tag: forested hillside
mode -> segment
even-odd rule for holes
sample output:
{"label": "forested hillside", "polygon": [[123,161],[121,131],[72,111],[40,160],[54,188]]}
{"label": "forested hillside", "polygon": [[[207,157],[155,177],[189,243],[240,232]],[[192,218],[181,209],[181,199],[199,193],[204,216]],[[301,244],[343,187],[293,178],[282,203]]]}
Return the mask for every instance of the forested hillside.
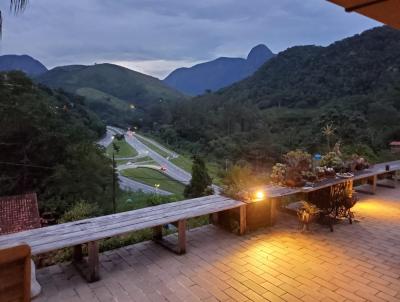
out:
{"label": "forested hillside", "polygon": [[161,81],[155,78],[117,65],[109,64],[96,64],[91,66],[79,65],[74,65],[57,67],[41,75],[34,80],[52,88],[61,88],[66,91],[84,96],[90,108],[98,114],[105,122],[117,125],[126,125],[135,115],[140,116],[150,107],[162,102],[180,101],[186,98],[177,91],[169,87]]}
{"label": "forested hillside", "polygon": [[102,150],[94,143],[105,132],[105,125],[99,120],[97,116],[85,107],[81,97],[63,93],[55,92],[49,89],[35,85],[22,72],[12,72],[8,73],[0,73],[0,93],[1,97],[0,112],[0,179],[0,195],[20,194],[26,192],[38,192],[41,210],[51,210],[61,214],[73,204],[81,200],[100,205],[103,210],[110,209],[112,169],[110,162],[104,155]]}
{"label": "forested hillside", "polygon": [[155,127],[149,123],[143,125],[171,144],[184,149],[202,153],[222,161],[226,159],[245,160],[258,164],[274,161],[279,158],[282,153],[294,148],[304,148],[311,152],[320,152],[327,148],[326,139],[321,131],[324,126],[331,125],[334,130],[333,143],[340,140],[350,153],[359,149],[373,158],[384,157],[390,140],[400,139],[400,94],[398,89],[400,82],[400,32],[386,27],[379,27],[347,39],[335,43],[327,47],[309,46],[293,47],[277,55],[260,68],[252,77],[212,94],[208,94],[172,108],[162,116]]}

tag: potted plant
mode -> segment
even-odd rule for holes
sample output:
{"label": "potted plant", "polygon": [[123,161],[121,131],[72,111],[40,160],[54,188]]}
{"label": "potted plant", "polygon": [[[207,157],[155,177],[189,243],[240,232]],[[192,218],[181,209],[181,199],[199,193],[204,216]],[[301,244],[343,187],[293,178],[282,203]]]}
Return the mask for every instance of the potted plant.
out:
{"label": "potted plant", "polygon": [[281,163],[278,163],[273,166],[271,176],[270,176],[273,183],[280,185],[284,185],[285,183],[287,170],[287,166],[286,165]]}
{"label": "potted plant", "polygon": [[286,178],[286,185],[293,187],[300,187],[305,185],[305,181],[304,181],[302,173],[308,172],[312,172],[312,163],[311,156],[309,153],[299,150],[291,151],[284,155],[284,160],[287,167]]}
{"label": "potted plant", "polygon": [[303,232],[304,231],[309,230],[309,225],[318,217],[320,213],[320,209],[314,205],[305,201],[301,201],[300,204],[299,208],[297,210],[297,214],[299,221],[300,226]]}
{"label": "potted plant", "polygon": [[335,152],[330,152],[328,153],[322,157],[320,164],[322,166],[324,166],[328,168],[332,168],[334,171],[335,172],[340,172],[344,167],[344,163],[340,156]]}

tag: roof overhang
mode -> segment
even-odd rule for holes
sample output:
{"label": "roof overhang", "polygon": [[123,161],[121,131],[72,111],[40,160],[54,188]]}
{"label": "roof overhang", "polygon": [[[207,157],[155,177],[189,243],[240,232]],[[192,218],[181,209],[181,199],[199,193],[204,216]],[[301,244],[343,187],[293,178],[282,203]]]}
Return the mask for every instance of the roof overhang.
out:
{"label": "roof overhang", "polygon": [[356,12],[363,15],[388,25],[396,29],[400,29],[400,0],[327,0],[340,6],[344,7],[346,12]]}

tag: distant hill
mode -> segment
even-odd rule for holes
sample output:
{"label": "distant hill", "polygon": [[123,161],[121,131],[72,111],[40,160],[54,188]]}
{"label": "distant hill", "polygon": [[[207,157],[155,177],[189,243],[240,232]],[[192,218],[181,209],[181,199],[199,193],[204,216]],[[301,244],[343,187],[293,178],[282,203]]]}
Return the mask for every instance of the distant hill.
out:
{"label": "distant hill", "polygon": [[47,71],[47,69],[42,63],[35,59],[27,55],[2,55],[0,58],[0,71],[8,71],[17,70],[25,72],[28,76],[34,76],[39,75]]}
{"label": "distant hill", "polygon": [[[113,122],[117,120],[122,121],[122,115],[123,113],[128,121],[129,117],[128,111],[142,111],[161,101],[165,102],[182,100],[186,97],[179,92],[171,88],[158,79],[117,65],[109,64],[96,64],[91,66],[79,65],[73,65],[57,67],[37,77],[36,81],[52,88],[61,88],[69,92],[83,96],[87,99],[90,108],[97,113],[107,122]],[[134,110],[131,108],[131,104],[135,106]]]}
{"label": "distant hill", "polygon": [[198,95],[202,94],[207,90],[215,91],[241,80],[251,75],[262,65],[275,55],[264,45],[258,45],[252,49],[246,59],[240,58],[235,58],[221,57],[209,62],[202,63],[189,68],[180,68],[174,71],[163,80],[172,87],[180,91],[189,95]]}

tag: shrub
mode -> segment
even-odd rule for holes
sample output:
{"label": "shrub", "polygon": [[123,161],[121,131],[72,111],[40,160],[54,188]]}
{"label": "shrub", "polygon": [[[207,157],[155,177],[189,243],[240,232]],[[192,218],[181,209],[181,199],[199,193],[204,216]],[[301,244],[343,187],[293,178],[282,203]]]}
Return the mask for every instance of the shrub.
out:
{"label": "shrub", "polygon": [[79,201],[69,210],[63,215],[59,222],[62,223],[75,221],[84,219],[98,216],[100,214],[100,210],[97,205],[88,203],[89,202],[83,201]]}

